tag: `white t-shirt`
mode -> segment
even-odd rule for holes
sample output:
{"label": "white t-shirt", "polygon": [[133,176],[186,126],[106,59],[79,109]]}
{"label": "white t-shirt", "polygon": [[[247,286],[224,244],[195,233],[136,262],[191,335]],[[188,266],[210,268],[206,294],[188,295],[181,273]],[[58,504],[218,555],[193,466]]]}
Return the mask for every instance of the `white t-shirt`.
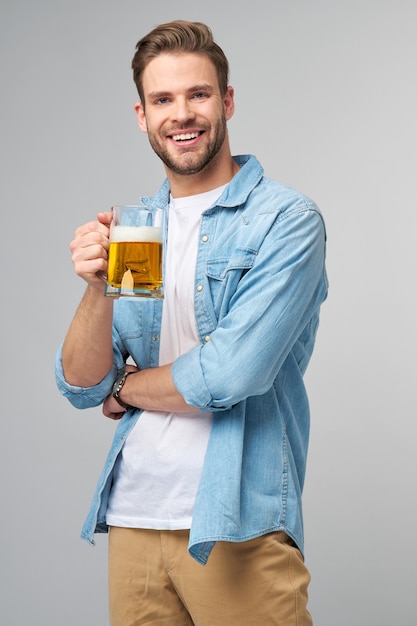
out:
{"label": "white t-shirt", "polygon": [[[199,482],[212,422],[212,412],[172,413],[145,411],[140,417],[124,445],[115,467],[114,479],[106,516],[107,524],[113,526],[175,530],[190,528],[195,498]],[[180,355],[199,345],[194,310],[194,280],[201,213],[214,203],[223,191],[222,187],[206,193],[183,198],[171,199],[169,210],[169,224],[162,319],[160,353],[160,365],[172,362]]]}

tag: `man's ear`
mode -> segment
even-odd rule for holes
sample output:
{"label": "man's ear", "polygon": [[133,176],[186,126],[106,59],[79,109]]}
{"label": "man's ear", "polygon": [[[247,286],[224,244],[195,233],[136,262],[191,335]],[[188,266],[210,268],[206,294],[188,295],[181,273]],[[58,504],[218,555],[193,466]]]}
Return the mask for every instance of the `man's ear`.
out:
{"label": "man's ear", "polygon": [[139,127],[143,132],[147,133],[147,125],[145,113],[143,106],[141,102],[137,102],[134,106],[134,108],[138,123]]}
{"label": "man's ear", "polygon": [[223,100],[224,108],[225,119],[230,120],[234,113],[234,91],[233,87],[229,86],[228,87],[226,93]]}

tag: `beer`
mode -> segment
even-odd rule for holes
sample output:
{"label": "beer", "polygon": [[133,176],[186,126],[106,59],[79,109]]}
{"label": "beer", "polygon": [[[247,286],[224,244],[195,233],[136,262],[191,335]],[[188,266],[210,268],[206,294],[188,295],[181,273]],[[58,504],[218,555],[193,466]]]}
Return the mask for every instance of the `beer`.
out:
{"label": "beer", "polygon": [[108,260],[108,284],[113,288],[121,290],[121,294],[126,293],[158,293],[162,285],[162,240],[160,228],[151,226],[126,226],[118,225],[113,227],[111,237]]}

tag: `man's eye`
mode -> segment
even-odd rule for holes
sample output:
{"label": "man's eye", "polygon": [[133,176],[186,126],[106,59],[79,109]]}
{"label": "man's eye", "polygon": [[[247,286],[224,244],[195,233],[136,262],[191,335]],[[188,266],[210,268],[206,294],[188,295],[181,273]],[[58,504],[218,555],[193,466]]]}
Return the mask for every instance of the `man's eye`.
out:
{"label": "man's eye", "polygon": [[201,99],[207,97],[207,94],[203,92],[197,92],[199,93],[195,93],[193,97],[197,99]]}
{"label": "man's eye", "polygon": [[167,97],[161,97],[163,98],[159,98],[156,100],[156,104],[164,104],[170,101],[169,100]]}

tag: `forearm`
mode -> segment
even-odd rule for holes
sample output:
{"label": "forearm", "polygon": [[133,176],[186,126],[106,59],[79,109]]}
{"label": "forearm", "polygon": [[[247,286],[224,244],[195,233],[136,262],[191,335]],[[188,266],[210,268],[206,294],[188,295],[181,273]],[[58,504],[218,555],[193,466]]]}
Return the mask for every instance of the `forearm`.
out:
{"label": "forearm", "polygon": [[129,405],[150,411],[185,412],[195,412],[195,408],[188,405],[175,386],[171,374],[171,365],[165,365],[155,368],[145,369],[127,377],[125,384],[120,395],[123,402]]}
{"label": "forearm", "polygon": [[112,333],[113,301],[105,297],[99,289],[89,286],[78,308],[65,338],[62,351],[62,361],[65,378],[69,384],[88,387],[99,383],[109,371],[113,362]]}

